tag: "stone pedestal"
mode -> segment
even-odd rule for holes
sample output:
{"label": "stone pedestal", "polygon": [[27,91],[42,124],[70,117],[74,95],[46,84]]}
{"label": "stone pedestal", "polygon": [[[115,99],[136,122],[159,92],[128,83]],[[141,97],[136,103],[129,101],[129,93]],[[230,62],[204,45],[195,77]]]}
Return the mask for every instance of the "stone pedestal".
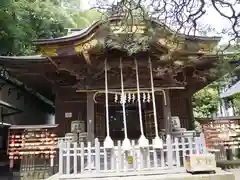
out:
{"label": "stone pedestal", "polygon": [[70,133],[66,133],[65,137],[69,138],[74,142],[78,141],[79,142],[86,142],[87,140],[87,135],[88,135],[86,131],[85,132],[86,127],[85,129],[85,123],[84,121],[76,120],[77,121],[72,121],[71,124],[71,131]]}
{"label": "stone pedestal", "polygon": [[186,168],[187,172],[195,173],[202,172],[215,172],[217,168],[216,165],[215,155],[213,154],[208,153],[206,154],[194,154],[186,156],[185,163],[186,161]]}
{"label": "stone pedestal", "polygon": [[67,139],[73,141],[73,142],[77,141],[77,137],[78,139],[77,134],[73,133],[66,133],[65,136]]}

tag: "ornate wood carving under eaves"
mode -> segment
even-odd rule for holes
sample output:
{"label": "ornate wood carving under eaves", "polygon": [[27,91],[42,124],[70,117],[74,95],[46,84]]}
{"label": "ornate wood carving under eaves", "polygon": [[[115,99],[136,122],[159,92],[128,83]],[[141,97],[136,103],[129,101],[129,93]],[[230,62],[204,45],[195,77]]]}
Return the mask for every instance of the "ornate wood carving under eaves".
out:
{"label": "ornate wood carving under eaves", "polygon": [[167,38],[162,37],[158,39],[156,43],[159,45],[164,47],[171,51],[174,51],[183,49],[183,48],[182,44],[184,44],[179,41],[181,40],[175,40],[168,38]]}
{"label": "ornate wood carving under eaves", "polygon": [[207,42],[195,40],[186,40],[184,43],[185,49],[189,51],[190,52],[201,52],[208,53],[213,51],[216,46],[216,42],[214,41]]}
{"label": "ornate wood carving under eaves", "polygon": [[[185,86],[188,82],[193,81],[204,81],[211,75],[217,74],[209,69],[217,67],[216,62],[218,58],[216,56],[212,56],[206,57],[202,54],[197,55],[193,55],[189,57],[182,54],[183,58],[178,57],[175,53],[174,56],[166,58],[163,60],[152,57],[153,65],[153,70],[154,82],[156,86]],[[93,89],[104,88],[104,73],[103,62],[102,60],[104,57],[92,59],[93,64],[94,65],[90,66],[83,61],[82,62],[80,57],[75,57],[61,61],[54,58],[55,62],[58,66],[59,72],[65,71],[64,75],[65,74],[75,77],[76,81],[75,88],[82,89]],[[136,78],[133,60],[130,56],[123,58],[124,84],[127,87],[135,87],[136,83]],[[108,64],[109,68],[108,77],[109,83],[109,87],[114,88],[119,88],[120,82],[119,71],[120,73],[119,64],[119,57],[109,58]],[[137,58],[139,62],[139,67],[140,85],[143,87],[150,87],[149,80],[149,70],[147,61],[148,57],[142,57]]]}

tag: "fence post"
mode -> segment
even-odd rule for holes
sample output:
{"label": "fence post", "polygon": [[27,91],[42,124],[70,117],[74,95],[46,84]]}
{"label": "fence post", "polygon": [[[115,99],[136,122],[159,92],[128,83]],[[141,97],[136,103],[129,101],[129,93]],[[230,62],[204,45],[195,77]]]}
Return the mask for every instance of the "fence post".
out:
{"label": "fence post", "polygon": [[122,169],[122,153],[121,150],[122,152],[121,147],[121,142],[119,141],[117,141],[117,152],[116,167],[116,172],[120,172]]}
{"label": "fence post", "polygon": [[188,137],[188,145],[189,151],[189,155],[192,155],[193,153],[193,141],[192,137]]}
{"label": "fence post", "polygon": [[108,168],[107,155],[107,150],[108,149],[104,148],[104,170],[106,171]]}
{"label": "fence post", "polygon": [[174,138],[175,146],[175,155],[177,167],[180,167],[181,165],[180,160],[179,145],[179,138],[177,137]]}
{"label": "fence post", "polygon": [[87,167],[88,171],[90,171],[91,172],[94,167],[94,163],[92,157],[92,146],[91,142],[88,142],[87,145],[87,153],[88,151],[87,160],[87,165],[88,163]]}
{"label": "fence post", "polygon": [[115,150],[113,147],[110,151],[110,156],[111,160],[110,158],[111,164],[111,170],[116,170],[116,157]]}
{"label": "fence post", "polygon": [[169,168],[172,168],[173,166],[173,155],[172,144],[171,135],[167,134],[166,142],[167,148],[167,164]]}
{"label": "fence post", "polygon": [[135,145],[136,147],[135,140],[132,140],[132,151],[133,165],[133,169],[136,170],[137,168],[137,159],[136,153],[136,149]]}
{"label": "fence post", "polygon": [[186,141],[185,137],[181,137],[182,151],[182,161],[185,168],[186,166],[186,160],[185,162],[186,154],[186,146],[185,139]]}
{"label": "fence post", "polygon": [[100,144],[98,138],[96,138],[95,141],[95,160],[96,172],[99,173],[100,171]]}
{"label": "fence post", "polygon": [[[153,159],[154,167],[157,168],[158,167],[157,156],[157,151],[158,149],[153,146],[152,145],[153,149],[152,147],[153,151]],[[161,161],[163,158],[165,157],[161,157]]]}
{"label": "fence post", "polygon": [[70,148],[71,144],[69,143],[71,143],[68,139],[67,144],[67,148],[66,161],[66,174],[70,174]]}
{"label": "fence post", "polygon": [[74,142],[74,158],[73,156],[74,160],[74,166],[73,164],[74,168],[74,174],[77,174],[78,165],[77,164],[77,142]]}
{"label": "fence post", "polygon": [[200,154],[201,150],[201,146],[200,137],[194,137],[195,141],[194,139],[195,145],[195,152],[196,154]]}
{"label": "fence post", "polygon": [[50,157],[50,174],[51,176],[54,175],[54,158],[52,156],[51,158],[52,154]]}
{"label": "fence post", "polygon": [[84,142],[82,142],[80,143],[81,151],[81,165],[80,169],[81,167],[81,172],[85,171],[84,170],[84,161],[85,151],[84,146]]}
{"label": "fence post", "polygon": [[202,153],[207,153],[206,143],[205,140],[204,133],[201,133],[200,136],[201,152]]}
{"label": "fence post", "polygon": [[148,146],[147,149],[147,168],[151,168],[151,164],[150,155],[150,146]]}
{"label": "fence post", "polygon": [[60,140],[59,145],[59,174],[63,174],[63,142],[64,141]]}

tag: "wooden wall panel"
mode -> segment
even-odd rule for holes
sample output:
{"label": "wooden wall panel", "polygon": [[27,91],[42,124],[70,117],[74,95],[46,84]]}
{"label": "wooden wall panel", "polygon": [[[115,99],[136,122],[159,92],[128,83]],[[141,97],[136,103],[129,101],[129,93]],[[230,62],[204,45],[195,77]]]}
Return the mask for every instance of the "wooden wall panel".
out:
{"label": "wooden wall panel", "polygon": [[183,92],[179,92],[181,90],[177,91],[174,91],[170,93],[171,95],[171,106],[172,116],[177,116],[180,118],[181,126],[184,128],[190,129],[192,128],[193,116],[193,112],[191,104],[191,97],[187,95],[189,94]]}
{"label": "wooden wall panel", "polygon": [[95,104],[95,136],[97,137],[101,140],[103,140],[104,139],[106,134],[105,117],[105,106],[102,104]]}
{"label": "wooden wall panel", "polygon": [[[59,89],[59,90],[56,97],[56,108],[55,112],[56,124],[59,124],[59,130],[58,135],[60,136],[64,136],[66,132],[67,133],[71,131],[70,130],[71,121],[76,120],[84,120],[86,123],[86,115],[87,111],[86,106],[86,100],[83,100],[86,98],[86,94],[82,93],[77,93],[71,89],[67,90],[68,89]],[[72,117],[68,118],[65,117],[65,113],[72,113]],[[87,127],[86,125],[85,123],[85,127]]]}

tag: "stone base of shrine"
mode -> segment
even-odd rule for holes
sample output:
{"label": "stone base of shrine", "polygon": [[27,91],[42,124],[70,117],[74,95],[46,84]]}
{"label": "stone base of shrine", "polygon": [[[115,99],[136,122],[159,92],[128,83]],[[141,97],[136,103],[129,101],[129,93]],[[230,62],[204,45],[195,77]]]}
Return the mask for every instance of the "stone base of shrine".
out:
{"label": "stone base of shrine", "polygon": [[235,180],[235,177],[233,173],[228,172],[218,169],[215,174],[197,174],[193,175],[182,170],[177,170],[174,174],[174,171],[164,172],[145,172],[141,172],[140,171],[138,175],[132,175],[128,173],[116,174],[113,176],[108,175],[99,177],[92,177],[88,176],[91,174],[87,174],[83,175],[83,174],[60,176],[57,174],[47,179],[48,180],[84,180],[100,180],[98,179],[105,180],[135,180],[133,179],[140,180],[190,180]]}

